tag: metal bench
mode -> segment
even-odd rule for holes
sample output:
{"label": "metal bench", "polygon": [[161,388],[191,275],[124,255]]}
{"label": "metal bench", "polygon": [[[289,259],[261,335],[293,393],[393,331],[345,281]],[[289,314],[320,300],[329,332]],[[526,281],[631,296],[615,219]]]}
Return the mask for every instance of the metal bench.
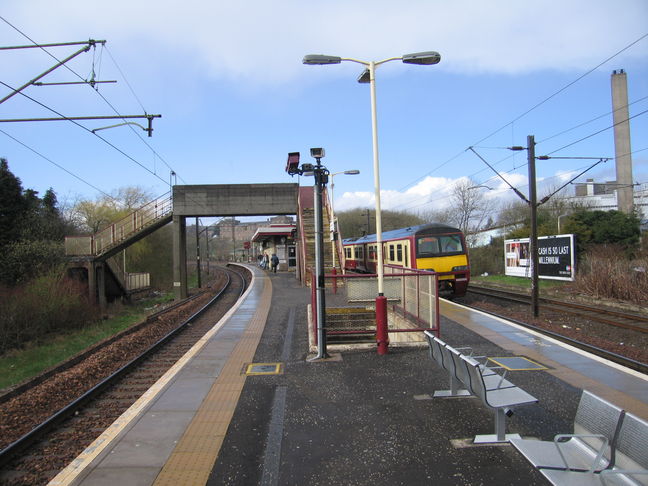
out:
{"label": "metal bench", "polygon": [[[506,371],[501,375],[495,372],[495,368],[491,368],[478,362],[475,356],[462,355],[459,350],[471,348],[453,348],[429,332],[424,330],[429,345],[431,357],[444,369],[448,372],[450,381],[450,389],[435,391],[433,397],[454,397],[475,395],[480,398],[486,406],[495,410],[495,434],[475,436],[474,443],[481,443],[504,442],[512,438],[521,438],[518,434],[505,434],[507,414],[510,416],[512,407],[529,404],[538,402],[535,398],[509,381],[505,379]],[[460,384],[464,385],[467,389],[459,389]]]}
{"label": "metal bench", "polygon": [[[441,367],[447,371],[449,376],[450,390],[438,390],[434,392],[433,397],[437,398],[462,397],[469,397],[473,396],[468,389],[469,385],[469,379],[467,371],[463,364],[458,364],[462,355],[459,351],[468,350],[472,349],[468,347],[455,348],[449,345],[428,331],[423,331],[428,341],[430,355],[437,363]],[[491,368],[487,368],[482,364],[484,376],[495,374]],[[470,352],[470,356],[476,359],[484,357],[478,356],[473,356]],[[496,381],[489,381],[489,386],[493,386]],[[466,388],[459,388],[463,384]]]}
{"label": "metal bench", "polygon": [[432,397],[452,397],[471,396],[468,390],[459,388],[461,383],[456,374],[454,363],[447,352],[447,344],[428,331],[423,331],[426,337],[428,342],[431,357],[436,361],[439,366],[447,371],[449,376],[450,390],[436,390]]}
{"label": "metal bench", "polygon": [[[466,356],[460,357],[465,363],[470,379],[470,391],[475,395],[480,398],[485,406],[494,410],[495,414],[495,434],[479,435],[474,438],[473,442],[477,444],[506,442],[515,438],[520,438],[519,434],[506,434],[506,417],[512,415],[511,408],[526,405],[537,403],[537,399],[525,391],[500,377],[496,375],[485,375],[481,364],[473,358]],[[487,384],[485,378],[489,380],[500,379],[501,386],[492,386]]]}
{"label": "metal bench", "polygon": [[599,471],[600,463],[593,461],[587,471],[582,471],[567,469],[553,469],[541,468],[540,472],[555,485],[583,486],[598,485],[648,485],[648,422],[641,419],[629,413],[624,413],[620,420],[622,425],[618,429],[618,435],[613,439],[610,454],[609,462],[606,468]]}
{"label": "metal bench", "polygon": [[599,471],[608,467],[613,459],[612,453],[623,415],[623,410],[588,391],[583,390],[574,421],[573,434],[557,434],[552,441],[543,441],[524,439],[511,440],[511,444],[523,454],[527,460],[536,467],[540,468],[587,471],[592,472]]}

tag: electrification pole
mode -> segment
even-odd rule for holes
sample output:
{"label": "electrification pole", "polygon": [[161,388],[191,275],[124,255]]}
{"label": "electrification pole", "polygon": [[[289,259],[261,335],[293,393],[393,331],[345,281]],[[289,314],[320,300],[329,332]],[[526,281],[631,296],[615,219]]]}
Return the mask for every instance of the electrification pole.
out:
{"label": "electrification pole", "polygon": [[199,229],[199,220],[197,216],[195,221],[196,225],[195,232],[196,230],[196,256],[197,278],[197,282],[198,288],[201,288],[201,269],[200,252]]}
{"label": "electrification pole", "polygon": [[539,264],[537,238],[537,200],[535,159],[535,143],[533,135],[528,135],[527,140],[528,166],[529,190],[529,202],[531,213],[531,217],[530,222],[531,226],[530,243],[531,275],[531,301],[532,313],[534,317],[538,317],[539,313],[538,301],[539,299],[538,276]]}

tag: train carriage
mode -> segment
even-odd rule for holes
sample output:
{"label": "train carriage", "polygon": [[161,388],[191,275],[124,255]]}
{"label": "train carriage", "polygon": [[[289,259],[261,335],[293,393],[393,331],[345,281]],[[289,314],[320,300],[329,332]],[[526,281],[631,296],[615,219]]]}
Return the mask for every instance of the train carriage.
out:
{"label": "train carriage", "polygon": [[[439,274],[439,289],[441,295],[454,297],[463,296],[466,291],[470,277],[469,260],[464,235],[459,229],[443,224],[432,223],[389,231],[382,232],[384,264],[408,268],[434,271]],[[362,237],[343,240],[345,260],[345,270],[353,272],[376,273],[377,255],[376,234]]]}

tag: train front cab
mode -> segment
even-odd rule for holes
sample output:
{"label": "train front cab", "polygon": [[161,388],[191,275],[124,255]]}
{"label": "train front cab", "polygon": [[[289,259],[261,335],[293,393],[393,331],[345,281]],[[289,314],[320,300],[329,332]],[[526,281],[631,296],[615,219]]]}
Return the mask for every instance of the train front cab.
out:
{"label": "train front cab", "polygon": [[465,295],[470,277],[470,270],[465,241],[461,232],[443,233],[435,233],[423,232],[415,235],[416,268],[434,271],[439,274],[439,288],[441,296],[458,297]]}

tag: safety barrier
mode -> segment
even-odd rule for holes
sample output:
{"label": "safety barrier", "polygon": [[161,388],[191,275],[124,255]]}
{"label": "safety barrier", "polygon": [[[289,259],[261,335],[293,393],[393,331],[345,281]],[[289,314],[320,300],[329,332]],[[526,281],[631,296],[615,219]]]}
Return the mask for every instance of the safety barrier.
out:
{"label": "safety barrier", "polygon": [[126,272],[126,284],[127,290],[131,291],[136,290],[142,289],[150,287],[150,273],[130,273]]}
{"label": "safety barrier", "polygon": [[[386,329],[381,330],[382,312],[376,312],[378,289],[377,274],[328,274],[324,276],[325,284],[325,329],[327,340],[331,336],[373,336],[378,342],[387,340],[387,334],[429,331],[439,336],[440,326],[438,292],[438,278],[437,273],[384,265],[383,293],[387,308],[386,317]],[[314,275],[311,287],[312,313],[312,331],[317,345],[316,281]],[[371,312],[374,316],[374,320],[359,317],[366,315],[362,310]]]}

